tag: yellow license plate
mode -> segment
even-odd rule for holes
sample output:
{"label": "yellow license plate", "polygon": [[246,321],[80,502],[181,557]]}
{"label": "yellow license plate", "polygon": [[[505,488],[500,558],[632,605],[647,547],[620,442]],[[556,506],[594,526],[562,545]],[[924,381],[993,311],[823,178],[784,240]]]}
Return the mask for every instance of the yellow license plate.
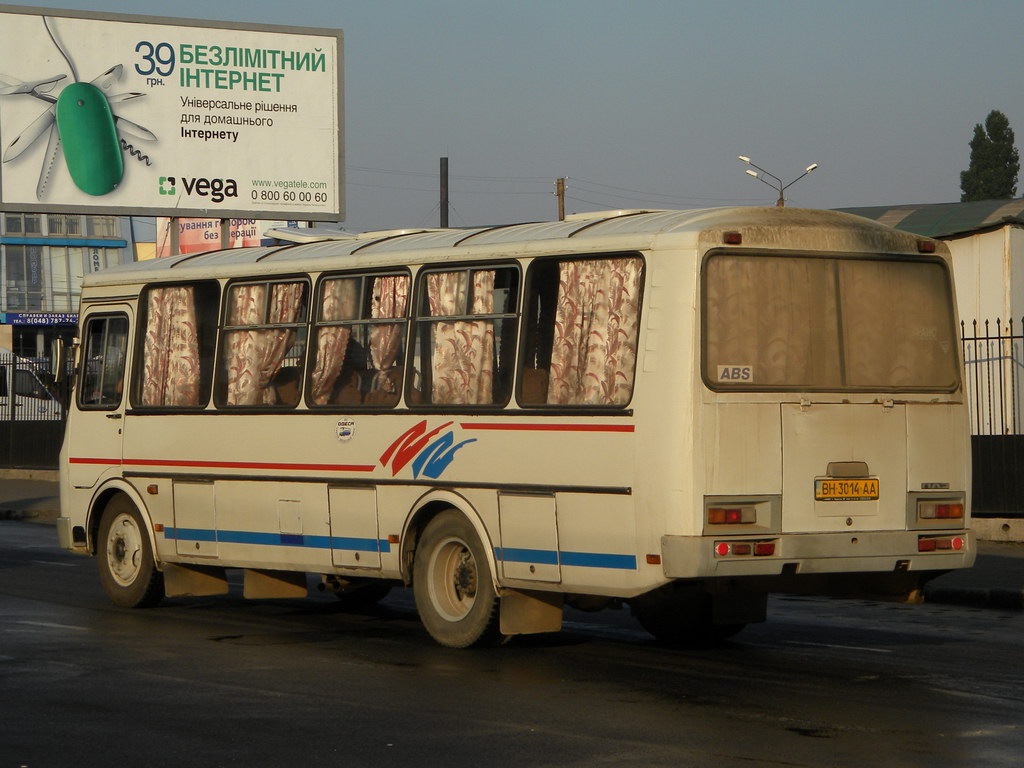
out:
{"label": "yellow license plate", "polygon": [[815,500],[820,501],[846,501],[877,500],[879,496],[879,479],[853,479],[815,479]]}

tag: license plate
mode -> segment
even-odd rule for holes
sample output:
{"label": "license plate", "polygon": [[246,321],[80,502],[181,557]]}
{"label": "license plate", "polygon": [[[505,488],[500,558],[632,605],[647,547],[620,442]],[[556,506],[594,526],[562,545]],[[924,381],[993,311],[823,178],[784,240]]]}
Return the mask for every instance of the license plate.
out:
{"label": "license plate", "polygon": [[815,484],[815,500],[820,501],[846,501],[877,500],[879,496],[879,479],[816,479]]}

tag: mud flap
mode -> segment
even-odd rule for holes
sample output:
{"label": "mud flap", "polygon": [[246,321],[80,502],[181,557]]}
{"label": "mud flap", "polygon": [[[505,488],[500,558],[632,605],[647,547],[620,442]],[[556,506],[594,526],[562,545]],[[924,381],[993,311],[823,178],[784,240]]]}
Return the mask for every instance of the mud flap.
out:
{"label": "mud flap", "polygon": [[502,592],[500,603],[500,634],[505,635],[531,634],[561,631],[563,608],[563,595],[559,593],[532,591],[524,591],[507,589]]}

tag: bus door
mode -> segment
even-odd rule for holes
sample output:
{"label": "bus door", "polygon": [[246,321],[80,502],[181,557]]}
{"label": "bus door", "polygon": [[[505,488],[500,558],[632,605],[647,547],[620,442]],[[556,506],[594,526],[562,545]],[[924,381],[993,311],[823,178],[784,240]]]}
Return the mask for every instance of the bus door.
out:
{"label": "bus door", "polygon": [[69,422],[67,451],[69,480],[74,487],[93,487],[106,472],[120,470],[122,462],[122,445],[125,405],[125,384],[131,309],[127,304],[93,308],[84,315],[82,329],[82,346],[79,354],[76,391]]}

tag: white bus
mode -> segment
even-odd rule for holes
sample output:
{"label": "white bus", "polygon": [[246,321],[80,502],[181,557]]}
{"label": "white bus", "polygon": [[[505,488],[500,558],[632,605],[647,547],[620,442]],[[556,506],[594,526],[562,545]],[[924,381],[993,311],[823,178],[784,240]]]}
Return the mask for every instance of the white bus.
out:
{"label": "white bus", "polygon": [[422,623],[440,644],[462,648],[522,633],[558,631],[565,605],[592,608],[628,603],[644,628],[666,641],[721,638],[763,618],[769,591],[879,595],[913,600],[928,577],[973,563],[975,546],[969,529],[970,451],[949,257],[945,245],[841,213],[781,208],[733,208],[689,211],[620,211],[569,216],[563,221],[488,228],[372,232],[312,242],[176,256],[111,269],[85,277],[76,381],[62,458],[60,539],[64,547],[97,556],[102,586],[118,606],[147,606],[166,596],[224,594],[227,569],[241,569],[247,598],[306,596],[309,574],[353,603],[377,600],[394,584],[411,585]]}

